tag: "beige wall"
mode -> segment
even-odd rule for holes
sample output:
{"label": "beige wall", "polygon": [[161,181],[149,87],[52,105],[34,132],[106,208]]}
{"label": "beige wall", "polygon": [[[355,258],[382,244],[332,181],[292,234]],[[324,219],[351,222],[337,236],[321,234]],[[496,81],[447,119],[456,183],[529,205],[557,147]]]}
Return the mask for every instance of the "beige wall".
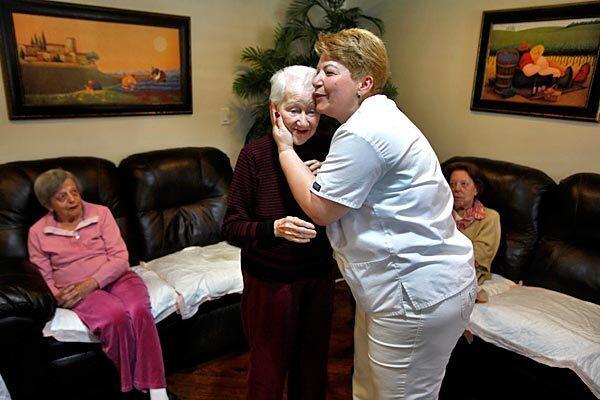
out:
{"label": "beige wall", "polygon": [[[454,155],[474,155],[509,161],[540,168],[557,180],[576,172],[587,171],[600,173],[600,125],[596,124],[469,111],[482,11],[558,3],[564,0],[348,0],[348,5],[362,7],[367,14],[382,18],[386,25],[385,39],[389,49],[392,66],[392,77],[399,89],[398,104],[428,137],[442,161]],[[123,157],[136,152],[180,146],[212,146],[222,149],[235,162],[251,122],[248,113],[241,109],[231,87],[239,60],[240,50],[247,46],[271,46],[273,26],[282,19],[290,0],[70,0],[80,3],[192,16],[192,62],[194,114],[178,116],[100,118],[12,122],[8,120],[3,86],[0,91],[0,162],[70,155],[91,155],[106,158],[118,163]],[[220,107],[231,107],[233,120],[232,125],[222,126],[219,122]]]}
{"label": "beige wall", "polygon": [[[8,119],[4,86],[0,90],[0,162],[72,155],[96,156],[106,158],[117,163],[126,156],[137,152],[181,146],[214,146],[226,152],[234,162],[243,144],[245,134],[251,123],[248,113],[239,109],[239,104],[231,88],[242,48],[249,46],[272,46],[272,29],[283,17],[288,0],[262,0],[258,1],[232,0],[70,0],[70,2],[191,16],[192,75],[194,115],[66,119],[60,120],[12,121]],[[231,107],[233,123],[228,126],[220,125],[218,110],[223,107]]]}
{"label": "beige wall", "polygon": [[600,173],[600,128],[599,124],[469,111],[480,29],[482,11],[564,3],[564,0],[390,0],[377,2],[371,9],[372,14],[380,16],[386,24],[385,38],[389,50],[392,67],[392,77],[399,90],[398,105],[421,129],[428,138],[442,161],[454,155],[472,155],[504,160],[539,168],[556,180],[561,179],[573,173],[586,171]]}

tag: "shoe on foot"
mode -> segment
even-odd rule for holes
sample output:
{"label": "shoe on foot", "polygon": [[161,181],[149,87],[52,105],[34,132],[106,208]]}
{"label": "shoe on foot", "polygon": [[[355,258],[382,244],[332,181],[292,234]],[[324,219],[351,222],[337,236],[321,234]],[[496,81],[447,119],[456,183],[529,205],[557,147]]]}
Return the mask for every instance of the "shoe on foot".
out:
{"label": "shoe on foot", "polygon": [[167,393],[169,400],[180,400],[178,396],[174,393],[167,389]]}
{"label": "shoe on foot", "polygon": [[149,399],[149,395],[135,388],[129,392],[127,392],[121,393],[121,400],[147,400]]}
{"label": "shoe on foot", "polygon": [[573,70],[571,66],[569,66],[566,71],[564,75],[557,79],[556,84],[559,89],[565,89],[570,87],[572,83],[573,74]]}
{"label": "shoe on foot", "polygon": [[589,74],[591,68],[590,64],[586,62],[586,63],[582,65],[578,72],[573,79],[573,82],[578,83],[583,83],[586,81]]}

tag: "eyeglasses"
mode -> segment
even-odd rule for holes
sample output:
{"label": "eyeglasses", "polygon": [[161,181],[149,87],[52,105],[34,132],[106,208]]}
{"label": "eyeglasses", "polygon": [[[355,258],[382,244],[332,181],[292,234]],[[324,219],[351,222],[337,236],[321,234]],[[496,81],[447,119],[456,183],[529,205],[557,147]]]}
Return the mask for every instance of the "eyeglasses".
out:
{"label": "eyeglasses", "polygon": [[451,181],[449,182],[449,186],[453,189],[457,188],[458,189],[465,189],[469,187],[473,184],[473,181],[471,180],[465,180],[461,181]]}
{"label": "eyeglasses", "polygon": [[74,198],[77,198],[81,196],[79,192],[75,187],[68,192],[61,192],[55,195],[54,199],[59,202],[62,203],[66,202],[69,198],[69,195]]}

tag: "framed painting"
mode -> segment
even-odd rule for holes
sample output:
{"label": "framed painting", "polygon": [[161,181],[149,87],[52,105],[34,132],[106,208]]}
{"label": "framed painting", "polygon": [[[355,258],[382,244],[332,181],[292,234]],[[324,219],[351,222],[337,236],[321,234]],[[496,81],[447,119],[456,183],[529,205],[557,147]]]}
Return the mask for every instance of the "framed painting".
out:
{"label": "framed painting", "polygon": [[597,67],[600,47],[600,1],[555,6],[492,11],[483,12],[475,80],[472,95],[471,110],[486,111],[598,122],[598,110],[600,95],[600,74]]}
{"label": "framed painting", "polygon": [[175,114],[192,114],[192,102],[190,62],[190,21],[188,17],[38,0],[2,0],[0,5],[1,31],[1,49],[5,88],[10,119],[20,119]]}

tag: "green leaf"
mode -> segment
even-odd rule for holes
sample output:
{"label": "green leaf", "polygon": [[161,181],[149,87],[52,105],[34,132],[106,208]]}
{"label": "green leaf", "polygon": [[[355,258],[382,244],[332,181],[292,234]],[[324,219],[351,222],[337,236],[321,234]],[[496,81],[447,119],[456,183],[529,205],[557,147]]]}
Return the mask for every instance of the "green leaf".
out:
{"label": "green leaf", "polygon": [[397,88],[389,81],[387,81],[383,89],[383,94],[385,94],[388,98],[392,99],[392,100],[396,98],[398,94]]}
{"label": "green leaf", "polygon": [[312,0],[294,0],[290,5],[287,10],[286,15],[289,20],[296,19],[303,21],[305,21],[308,17],[309,10],[318,5],[322,8],[324,8],[318,1]]}
{"label": "green leaf", "polygon": [[238,75],[235,79],[233,85],[234,93],[243,99],[260,98],[265,96],[270,90],[269,80],[272,74],[264,71],[252,69],[248,69],[248,70]]}
{"label": "green leaf", "polygon": [[384,32],[384,24],[382,20],[378,18],[363,15],[359,18],[367,20],[374,24],[377,28],[380,34],[383,34]]}

